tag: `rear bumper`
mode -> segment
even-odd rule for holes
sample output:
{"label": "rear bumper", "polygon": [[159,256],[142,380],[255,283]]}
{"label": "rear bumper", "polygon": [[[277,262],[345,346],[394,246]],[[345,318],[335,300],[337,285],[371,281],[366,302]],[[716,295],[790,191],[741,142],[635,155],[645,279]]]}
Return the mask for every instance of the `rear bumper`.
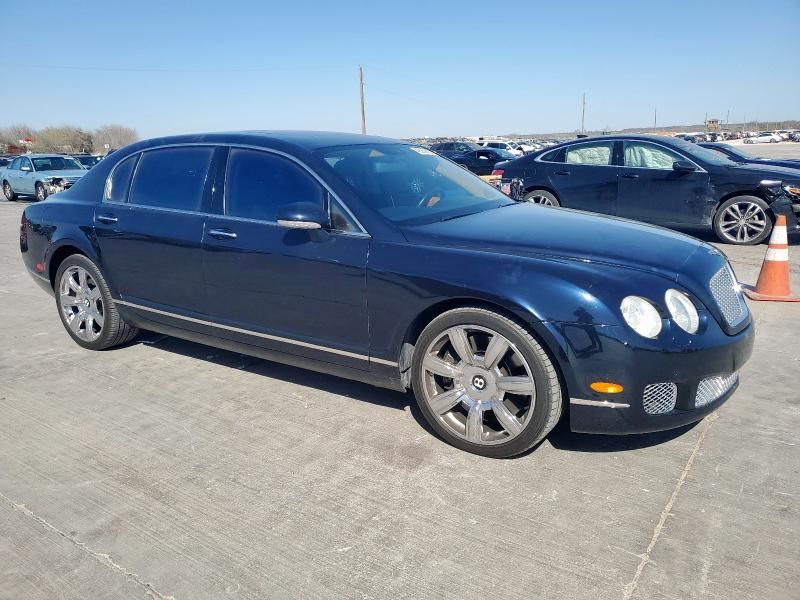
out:
{"label": "rear bumper", "polygon": [[[638,349],[623,339],[607,340],[609,350],[620,363],[612,369],[608,370],[608,364],[591,365],[591,361],[579,361],[576,372],[579,381],[605,380],[622,383],[625,388],[623,394],[593,394],[587,384],[577,398],[572,392],[569,410],[570,429],[577,432],[612,434],[645,433],[675,428],[697,421],[718,408],[732,396],[738,387],[738,377],[730,386],[711,396],[712,400],[697,406],[698,387],[703,379],[719,376],[729,376],[738,372],[751,356],[754,340],[754,328],[752,324],[737,335],[729,336],[719,331],[691,347],[665,349],[660,352]],[[644,399],[646,386],[664,383],[674,390],[674,408],[659,415],[646,412]]]}

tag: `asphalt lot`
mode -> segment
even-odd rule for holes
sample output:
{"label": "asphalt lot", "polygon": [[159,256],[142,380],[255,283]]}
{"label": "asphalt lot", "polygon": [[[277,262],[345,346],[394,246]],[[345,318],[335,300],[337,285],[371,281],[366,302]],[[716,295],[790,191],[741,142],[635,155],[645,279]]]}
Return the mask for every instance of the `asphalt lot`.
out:
{"label": "asphalt lot", "polygon": [[800,143],[792,142],[770,143],[744,144],[742,140],[731,140],[724,143],[739,146],[748,153],[758,157],[771,158],[790,158],[795,159],[800,158]]}
{"label": "asphalt lot", "polygon": [[[796,598],[800,579],[800,443],[800,393],[798,389],[800,322],[798,304],[751,304],[758,328],[755,354],[743,371],[740,390],[720,411],[695,426],[669,433],[614,438],[557,431],[534,452],[513,460],[488,460],[453,449],[427,432],[408,396],[152,334],[122,349],[99,353],[82,350],[63,332],[52,299],[40,291],[21,266],[17,236],[21,205],[0,202],[0,499],[0,599],[133,598],[415,598],[768,599]],[[766,247],[738,248],[725,247],[742,281],[754,283]],[[794,239],[791,251],[793,289],[800,292],[800,247]]]}

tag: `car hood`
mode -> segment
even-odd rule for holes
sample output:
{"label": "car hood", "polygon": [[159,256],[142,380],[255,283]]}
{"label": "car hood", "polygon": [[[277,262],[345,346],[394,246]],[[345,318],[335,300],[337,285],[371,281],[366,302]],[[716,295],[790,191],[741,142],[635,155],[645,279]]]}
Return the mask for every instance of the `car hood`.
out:
{"label": "car hood", "polygon": [[761,159],[757,159],[748,161],[751,166],[775,166],[781,168],[786,168],[796,170],[800,169],[800,160],[796,159],[772,159],[765,158]]}
{"label": "car hood", "polygon": [[726,167],[738,175],[755,178],[785,180],[795,182],[800,180],[800,164],[795,168],[765,164],[746,163]]}
{"label": "car hood", "polygon": [[47,178],[52,177],[59,178],[79,178],[86,174],[88,171],[84,169],[71,169],[67,170],[61,170],[41,171],[37,171],[37,176]]}
{"label": "car hood", "polygon": [[521,203],[447,221],[405,228],[404,233],[411,243],[462,247],[469,250],[499,253],[510,255],[595,262],[636,269],[659,274],[675,280],[684,269],[692,254],[702,247],[718,252],[707,244],[675,232],[622,219],[567,209],[543,207],[529,203]]}

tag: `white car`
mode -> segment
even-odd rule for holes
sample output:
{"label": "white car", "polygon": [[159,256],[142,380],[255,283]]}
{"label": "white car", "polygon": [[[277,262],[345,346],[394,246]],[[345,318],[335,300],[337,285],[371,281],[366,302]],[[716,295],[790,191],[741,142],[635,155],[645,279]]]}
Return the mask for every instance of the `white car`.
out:
{"label": "white car", "polygon": [[479,140],[477,143],[482,146],[497,149],[504,150],[513,154],[516,156],[523,156],[526,152],[515,142],[500,140]]}
{"label": "white car", "polygon": [[743,143],[777,143],[783,140],[782,139],[781,136],[775,133],[771,132],[758,132],[755,136],[746,138]]}

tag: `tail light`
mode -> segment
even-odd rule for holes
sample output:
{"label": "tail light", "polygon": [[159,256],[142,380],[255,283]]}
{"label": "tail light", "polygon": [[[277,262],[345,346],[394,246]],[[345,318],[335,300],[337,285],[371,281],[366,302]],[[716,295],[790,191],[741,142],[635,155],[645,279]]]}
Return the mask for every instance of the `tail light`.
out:
{"label": "tail light", "polygon": [[494,169],[491,174],[491,175],[496,176],[500,176],[501,178],[504,174],[504,170],[502,169]]}

